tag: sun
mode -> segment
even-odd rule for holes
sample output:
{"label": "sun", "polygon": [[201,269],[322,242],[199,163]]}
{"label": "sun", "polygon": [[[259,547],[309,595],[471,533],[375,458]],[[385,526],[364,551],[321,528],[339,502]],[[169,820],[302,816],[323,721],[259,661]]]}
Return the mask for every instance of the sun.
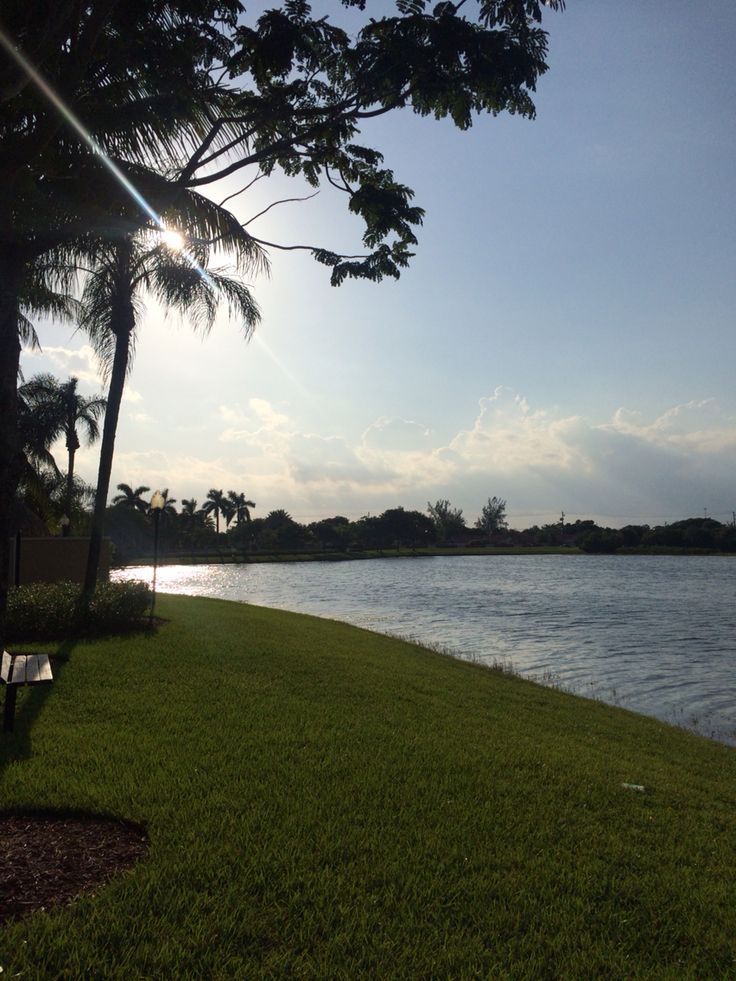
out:
{"label": "sun", "polygon": [[169,248],[174,251],[181,251],[186,243],[183,235],[174,229],[164,229],[161,238],[163,243]]}

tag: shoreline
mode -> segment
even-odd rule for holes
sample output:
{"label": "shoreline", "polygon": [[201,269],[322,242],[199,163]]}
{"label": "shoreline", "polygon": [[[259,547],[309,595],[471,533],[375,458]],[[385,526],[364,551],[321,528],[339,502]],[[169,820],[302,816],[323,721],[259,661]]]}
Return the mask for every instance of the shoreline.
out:
{"label": "shoreline", "polygon": [[[177,565],[246,564],[368,561],[375,559],[448,558],[471,556],[486,557],[551,555],[604,557],[617,556],[671,556],[694,557],[712,556],[735,557],[734,553],[723,552],[712,549],[687,549],[674,547],[632,548],[620,548],[614,552],[592,553],[573,546],[502,547],[465,548],[461,546],[444,548],[368,550],[359,552],[244,552],[224,550],[198,553],[184,552],[159,556],[158,567]],[[119,562],[112,561],[110,569],[122,569],[141,566],[153,565],[153,555],[145,554]]]}

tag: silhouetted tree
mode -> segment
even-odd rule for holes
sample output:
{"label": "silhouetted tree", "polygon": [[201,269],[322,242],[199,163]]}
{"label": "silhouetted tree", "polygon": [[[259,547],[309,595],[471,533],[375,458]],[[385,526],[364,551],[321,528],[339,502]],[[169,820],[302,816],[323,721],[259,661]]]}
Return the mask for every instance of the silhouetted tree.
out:
{"label": "silhouetted tree", "polygon": [[506,529],[508,525],[506,518],[506,501],[495,496],[489,499],[483,507],[480,515],[475,524],[476,528],[483,531],[490,540],[494,534]]}
{"label": "silhouetted tree", "polygon": [[237,493],[231,490],[227,495],[232,511],[232,515],[235,519],[238,525],[251,520],[250,509],[256,507],[256,503],[246,498],[243,492]]}
{"label": "silhouetted tree", "polygon": [[213,488],[209,490],[202,508],[203,513],[207,515],[214,515],[216,534],[219,536],[220,531],[219,526],[219,517],[229,511],[229,504],[223,490],[218,490]]}
{"label": "silhouetted tree", "polygon": [[[97,492],[84,586],[85,593],[89,594],[95,586],[106,503],[112,466],[116,431],[122,397],[138,320],[141,295],[149,294],[164,306],[186,314],[191,323],[206,333],[211,328],[220,302],[224,300],[228,313],[241,319],[247,337],[259,319],[259,312],[248,288],[238,280],[204,267],[210,250],[207,245],[193,245],[185,250],[173,250],[151,229],[150,234],[116,242],[95,244],[93,264],[84,288],[82,326],[107,368],[109,377],[108,402],[103,433],[97,482]],[[249,262],[250,244],[218,209],[198,197],[196,201],[188,199],[187,220],[196,218],[203,231],[220,229],[220,236],[239,249],[243,263]],[[256,247],[254,257],[260,255]]]}
{"label": "silhouetted tree", "polygon": [[435,527],[436,537],[438,542],[450,541],[459,533],[465,530],[466,526],[461,509],[454,508],[447,499],[440,499],[433,504],[429,501],[427,507],[428,513]]}
{"label": "silhouetted tree", "polygon": [[106,408],[106,400],[101,396],[86,397],[78,391],[78,379],[73,376],[63,383],[50,374],[38,374],[22,386],[22,393],[32,415],[45,420],[51,428],[52,442],[60,436],[64,436],[68,459],[66,479],[65,513],[71,520],[74,501],[74,471],[76,451],[80,448],[79,429],[89,445],[99,438],[99,421]]}
{"label": "silhouetted tree", "polygon": [[351,524],[348,518],[339,515],[332,518],[328,518],[308,524],[308,530],[322,549],[335,549],[344,550],[348,547],[351,537]]}
{"label": "silhouetted tree", "polygon": [[119,483],[116,488],[121,492],[112,498],[112,505],[138,511],[143,514],[147,513],[149,509],[149,503],[142,497],[150,491],[150,487],[142,485],[136,488],[124,483]]}

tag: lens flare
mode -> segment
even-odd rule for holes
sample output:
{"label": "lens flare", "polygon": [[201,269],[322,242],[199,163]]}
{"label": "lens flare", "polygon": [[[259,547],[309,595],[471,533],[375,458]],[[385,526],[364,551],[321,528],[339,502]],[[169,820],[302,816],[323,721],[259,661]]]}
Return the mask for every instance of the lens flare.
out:
{"label": "lens flare", "polygon": [[210,277],[189,252],[184,249],[185,241],[182,235],[174,230],[167,229],[163,219],[114,162],[107,156],[106,152],[84,125],[25,56],[15,46],[11,38],[0,27],[0,48],[4,49],[46,98],[77,133],[94,154],[115,178],[120,185],[161,231],[165,242],[169,247],[181,252],[205,281],[210,281]]}

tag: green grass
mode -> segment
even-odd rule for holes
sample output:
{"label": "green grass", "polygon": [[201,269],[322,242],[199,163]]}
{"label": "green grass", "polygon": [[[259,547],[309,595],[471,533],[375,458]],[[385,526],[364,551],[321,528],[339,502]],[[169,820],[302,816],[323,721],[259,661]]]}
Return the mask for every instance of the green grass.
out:
{"label": "green grass", "polygon": [[[15,735],[3,738],[0,795],[3,808],[81,809],[146,823],[150,837],[150,858],[89,897],[0,929],[0,961],[5,977],[90,979],[629,978],[707,979],[736,977],[736,753],[730,748],[644,718],[344,625],[297,615],[205,599],[160,597],[158,611],[170,619],[157,634],[65,644],[54,685],[20,697]],[[624,789],[623,782],[646,785],[646,793]]]}

